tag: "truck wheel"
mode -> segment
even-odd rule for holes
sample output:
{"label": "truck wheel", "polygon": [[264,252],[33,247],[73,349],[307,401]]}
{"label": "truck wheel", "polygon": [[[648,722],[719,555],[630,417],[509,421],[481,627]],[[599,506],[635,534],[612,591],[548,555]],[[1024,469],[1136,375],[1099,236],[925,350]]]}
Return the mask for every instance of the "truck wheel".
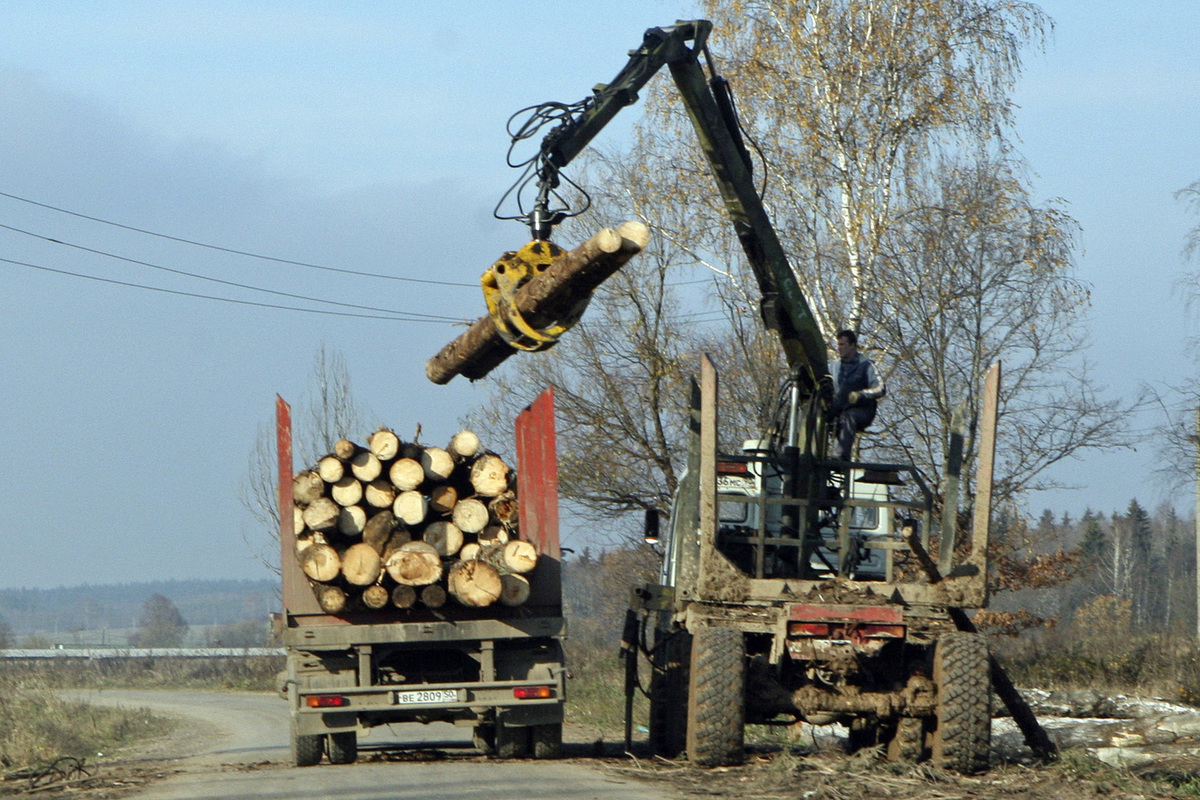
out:
{"label": "truck wheel", "polygon": [[990,712],[990,679],[988,649],[985,639],[975,634],[954,633],[943,635],[935,646],[933,675],[938,691],[936,728],[931,739],[932,759],[938,764],[964,774],[974,774],[987,768],[989,762],[991,717]]}
{"label": "truck wheel", "polygon": [[925,753],[925,736],[923,719],[914,717],[902,717],[897,721],[895,729],[887,743],[886,753],[889,761],[898,762],[916,762],[921,760]]}
{"label": "truck wheel", "polygon": [[502,759],[527,757],[529,753],[530,735],[530,728],[523,726],[512,726],[497,722],[495,729],[495,756]]}
{"label": "truck wheel", "polygon": [[686,632],[680,631],[670,635],[664,642],[657,656],[651,678],[649,722],[649,734],[650,744],[655,754],[672,760],[682,754],[686,747],[689,665],[692,637]]}
{"label": "truck wheel", "polygon": [[700,767],[740,765],[744,760],[745,680],[745,647],[742,634],[739,630],[723,628],[701,628],[693,634],[687,712],[687,753],[690,761]]}
{"label": "truck wheel", "polygon": [[495,737],[493,725],[488,724],[482,724],[474,726],[472,739],[474,747],[480,751],[483,755],[488,756],[495,755]]}
{"label": "truck wheel", "polygon": [[355,762],[357,758],[357,741],[356,732],[333,733],[328,734],[328,756],[331,764],[350,764]]}
{"label": "truck wheel", "polygon": [[298,767],[314,766],[319,763],[324,752],[325,737],[318,735],[300,735],[295,732],[295,725],[293,721],[290,739],[291,759],[293,764]]}
{"label": "truck wheel", "polygon": [[562,723],[535,725],[530,730],[530,735],[534,759],[556,759],[562,756]]}

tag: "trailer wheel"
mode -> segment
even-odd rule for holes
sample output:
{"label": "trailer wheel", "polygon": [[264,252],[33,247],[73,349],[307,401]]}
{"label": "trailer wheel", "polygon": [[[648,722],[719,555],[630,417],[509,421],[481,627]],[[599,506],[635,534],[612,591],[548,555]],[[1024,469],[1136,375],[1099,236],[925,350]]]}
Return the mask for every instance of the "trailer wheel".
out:
{"label": "trailer wheel", "polygon": [[301,735],[295,732],[295,725],[294,720],[291,727],[290,743],[291,759],[294,766],[301,767],[313,766],[319,763],[324,752],[325,737],[318,735]]}
{"label": "trailer wheel", "polygon": [[495,757],[504,759],[528,757],[530,744],[530,728],[525,726],[515,726],[507,725],[501,722],[497,722],[495,728]]}
{"label": "trailer wheel", "polygon": [[351,764],[357,760],[357,734],[353,731],[348,732],[328,734],[328,756],[331,764]]}
{"label": "trailer wheel", "polygon": [[700,628],[693,634],[687,709],[687,753],[690,761],[699,766],[728,766],[741,764],[744,759],[745,687],[745,647],[742,634],[739,630],[723,628]]}
{"label": "trailer wheel", "polygon": [[533,758],[538,759],[559,759],[562,754],[562,723],[557,723],[532,726],[530,730]]}
{"label": "trailer wheel", "polygon": [[987,768],[989,762],[990,740],[990,678],[988,649],[985,640],[976,634],[952,633],[941,636],[934,651],[934,678],[938,692],[936,728],[931,739],[932,758],[936,763],[964,774],[974,774]]}
{"label": "trailer wheel", "polygon": [[651,679],[649,719],[649,734],[650,744],[655,754],[672,760],[684,752],[686,745],[689,670],[692,636],[685,631],[677,631],[666,638],[657,653]]}

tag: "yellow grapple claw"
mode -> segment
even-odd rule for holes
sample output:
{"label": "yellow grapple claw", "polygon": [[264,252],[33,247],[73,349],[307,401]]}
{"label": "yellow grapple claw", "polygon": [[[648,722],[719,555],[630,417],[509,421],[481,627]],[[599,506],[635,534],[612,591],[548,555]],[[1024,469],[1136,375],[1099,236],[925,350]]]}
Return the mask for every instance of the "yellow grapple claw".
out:
{"label": "yellow grapple claw", "polygon": [[540,328],[533,328],[516,307],[516,294],[528,281],[540,274],[566,251],[549,241],[533,240],[516,252],[507,252],[482,275],[481,282],[488,310],[502,338],[514,348],[526,351],[543,351],[556,343],[557,339],[577,321],[586,306],[586,301],[577,306],[566,318]]}

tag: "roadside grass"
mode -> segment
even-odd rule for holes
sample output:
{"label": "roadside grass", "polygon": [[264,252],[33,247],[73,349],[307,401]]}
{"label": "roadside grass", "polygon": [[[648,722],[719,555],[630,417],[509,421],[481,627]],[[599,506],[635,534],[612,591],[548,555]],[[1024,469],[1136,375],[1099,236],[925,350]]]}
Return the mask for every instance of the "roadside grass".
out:
{"label": "roadside grass", "polygon": [[0,673],[0,765],[7,769],[47,764],[61,757],[89,758],[138,741],[163,735],[173,727],[172,721],[150,714],[146,709],[113,709],[100,707],[62,697],[49,682],[33,676],[16,677]]}
{"label": "roadside grass", "polygon": [[219,689],[250,691],[273,691],[276,687],[276,674],[284,669],[284,656],[262,656],[249,658],[215,658],[193,659],[166,658],[110,659],[69,659],[4,663],[0,668],[0,679],[37,681],[53,688],[144,688]]}

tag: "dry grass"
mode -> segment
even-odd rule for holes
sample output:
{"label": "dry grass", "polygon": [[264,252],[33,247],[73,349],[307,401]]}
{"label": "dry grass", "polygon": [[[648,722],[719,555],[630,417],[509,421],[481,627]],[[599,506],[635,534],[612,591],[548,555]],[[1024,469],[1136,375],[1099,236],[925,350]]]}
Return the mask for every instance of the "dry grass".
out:
{"label": "dry grass", "polygon": [[266,656],[250,658],[222,658],[182,659],[160,658],[73,660],[4,663],[0,668],[0,679],[27,679],[43,682],[55,688],[167,688],[255,690],[275,690],[276,674],[285,667],[284,656]]}

